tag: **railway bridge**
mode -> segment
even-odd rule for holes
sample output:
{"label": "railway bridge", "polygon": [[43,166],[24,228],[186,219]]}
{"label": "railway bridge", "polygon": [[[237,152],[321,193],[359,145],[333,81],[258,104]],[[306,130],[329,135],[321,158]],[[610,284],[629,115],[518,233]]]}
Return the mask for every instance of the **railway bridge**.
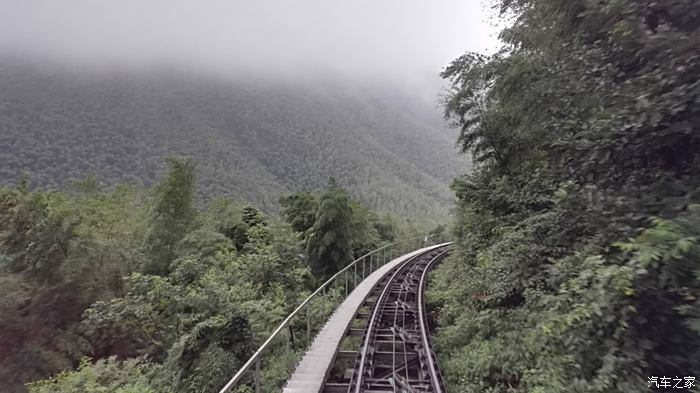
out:
{"label": "railway bridge", "polygon": [[429,327],[424,304],[424,292],[428,271],[450,253],[451,243],[437,235],[409,239],[393,243],[371,252],[354,261],[333,276],[302,302],[279,326],[221,390],[220,393],[238,392],[331,393],[446,392],[431,343]]}

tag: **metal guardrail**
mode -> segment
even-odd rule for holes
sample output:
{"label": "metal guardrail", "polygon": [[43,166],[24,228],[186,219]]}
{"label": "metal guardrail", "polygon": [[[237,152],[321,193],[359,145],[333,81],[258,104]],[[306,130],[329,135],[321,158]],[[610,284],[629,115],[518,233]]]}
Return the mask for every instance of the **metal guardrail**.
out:
{"label": "metal guardrail", "polygon": [[326,310],[326,292],[333,287],[337,290],[343,286],[340,280],[344,278],[344,295],[341,300],[346,299],[352,286],[353,290],[361,281],[378,268],[395,258],[417,249],[444,242],[446,234],[433,234],[406,239],[391,243],[370,252],[353,261],[326,281],[300,304],[276,329],[218,393],[227,393],[239,385],[249,372],[253,372],[253,384],[255,393],[260,393],[261,365],[262,357],[266,352],[270,351],[275,341],[281,337],[285,340],[286,354],[290,352],[291,343],[293,339],[292,324],[305,310],[306,318],[306,347],[312,343],[311,328],[312,301],[317,298],[323,301],[321,315],[324,322],[334,309]]}

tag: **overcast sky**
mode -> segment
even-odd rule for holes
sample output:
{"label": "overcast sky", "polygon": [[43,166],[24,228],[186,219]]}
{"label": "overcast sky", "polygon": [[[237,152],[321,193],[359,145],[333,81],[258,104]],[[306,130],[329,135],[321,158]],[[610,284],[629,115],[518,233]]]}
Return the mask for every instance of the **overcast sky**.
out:
{"label": "overcast sky", "polygon": [[46,57],[68,63],[151,66],[161,64],[196,67],[221,71],[239,68],[277,70],[301,68],[333,67],[344,72],[374,76],[388,75],[419,78],[423,75],[436,73],[452,59],[466,51],[489,51],[497,45],[495,30],[490,24],[488,7],[480,0],[0,0],[0,55],[18,54]]}

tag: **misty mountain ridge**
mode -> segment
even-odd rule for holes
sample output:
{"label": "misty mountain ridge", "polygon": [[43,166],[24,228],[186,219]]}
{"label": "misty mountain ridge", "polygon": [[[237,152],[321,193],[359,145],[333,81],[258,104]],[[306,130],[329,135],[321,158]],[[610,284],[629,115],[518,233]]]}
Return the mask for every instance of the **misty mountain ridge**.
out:
{"label": "misty mountain ridge", "polygon": [[145,72],[103,72],[83,73],[5,61],[0,67],[0,155],[4,164],[0,170],[0,183],[15,184],[22,170],[30,171],[33,184],[53,188],[65,188],[75,180],[93,174],[107,185],[122,182],[152,184],[163,170],[163,157],[176,154],[193,156],[198,165],[198,197],[202,202],[224,195],[238,201],[255,203],[270,211],[276,210],[278,196],[297,190],[323,188],[332,175],[356,198],[380,211],[395,212],[410,218],[438,220],[446,217],[452,197],[448,185],[452,178],[465,169],[466,161],[458,156],[454,147],[454,133],[435,128],[424,121],[431,109],[417,103],[413,112],[406,109],[410,99],[395,107],[377,92],[340,74],[330,72],[293,80],[270,77],[219,79],[171,70],[153,70]]}

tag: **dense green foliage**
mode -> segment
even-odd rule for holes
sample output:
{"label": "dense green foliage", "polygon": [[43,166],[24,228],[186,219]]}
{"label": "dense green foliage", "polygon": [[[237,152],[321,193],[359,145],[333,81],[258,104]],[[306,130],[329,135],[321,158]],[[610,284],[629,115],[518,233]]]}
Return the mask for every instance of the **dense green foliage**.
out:
{"label": "dense green foliage", "polygon": [[309,192],[300,192],[283,197],[279,201],[282,206],[282,216],[292,227],[296,232],[304,233],[313,227],[315,221],[318,208],[318,202],[316,197]]}
{"label": "dense green foliage", "polygon": [[0,380],[4,381],[4,391],[16,391],[17,383],[70,367],[76,357],[87,350],[88,343],[80,337],[79,328],[81,313],[94,301],[112,296],[124,290],[121,277],[141,264],[140,246],[145,235],[146,223],[141,194],[120,186],[109,192],[94,190],[92,181],[86,181],[74,195],[52,192],[28,192],[22,189],[0,189],[0,304],[0,365]]}
{"label": "dense green foliage", "polygon": [[0,176],[0,185],[13,185],[23,170],[30,171],[35,185],[52,189],[63,189],[73,181],[92,174],[109,186],[121,183],[153,185],[164,171],[163,158],[175,154],[193,156],[198,168],[197,201],[207,203],[219,197],[234,198],[237,203],[253,203],[268,214],[278,212],[277,200],[281,195],[302,190],[322,190],[330,176],[335,176],[354,198],[376,211],[395,213],[426,221],[444,221],[453,202],[448,182],[465,169],[466,162],[455,154],[453,134],[423,121],[417,113],[381,97],[382,89],[371,84],[364,87],[342,75],[321,73],[308,78],[281,79],[245,76],[217,79],[163,70],[139,73],[78,72],[3,59],[0,63]]}
{"label": "dense green foliage", "polygon": [[353,213],[349,196],[338,186],[332,178],[328,189],[321,197],[315,223],[310,229],[307,249],[312,270],[317,276],[328,277],[353,260],[352,249],[352,234],[351,230]]}
{"label": "dense green foliage", "polygon": [[[328,186],[324,192],[318,196],[306,191],[291,194],[280,199],[283,219],[293,227],[305,240],[311,268],[316,276],[323,278],[335,272],[352,260],[360,257],[368,252],[397,239],[413,237],[426,232],[425,227],[412,225],[410,220],[403,221],[388,214],[380,217],[358,201],[351,200],[346,190],[338,186],[334,178],[331,178]],[[433,231],[438,234],[443,231],[444,227],[438,226]]]}
{"label": "dense green foliage", "polygon": [[[266,216],[254,206],[238,206],[222,198],[203,210],[194,207],[195,168],[190,160],[170,158],[168,174],[152,189],[142,190],[119,186],[112,191],[101,189],[94,177],[76,183],[70,192],[30,191],[24,180],[17,188],[0,188],[0,371],[3,392],[23,392],[22,384],[52,375],[56,377],[30,384],[30,392],[191,392],[214,391],[222,386],[291,310],[315,288],[320,278],[311,272],[319,266],[325,275],[352,259],[356,244],[374,248],[389,239],[376,235],[368,241],[365,232],[377,234],[374,225],[384,228],[383,233],[398,237],[416,230],[393,219],[379,220],[377,215],[349,197],[347,192],[334,183],[319,196],[304,192],[283,198],[290,201],[305,200],[283,215],[291,224]],[[308,257],[306,250],[317,250],[315,234],[338,233],[342,229],[344,259],[332,259],[323,248],[321,259]],[[276,355],[265,365],[272,384],[283,380],[289,359]],[[327,226],[334,208],[342,210],[342,226]],[[295,215],[314,219],[294,230]]]}
{"label": "dense green foliage", "polygon": [[439,308],[441,329],[437,339],[439,355],[451,391],[466,392],[630,392],[646,390],[649,376],[698,376],[700,372],[700,150],[700,11],[695,0],[641,1],[500,0],[501,12],[512,17],[512,24],[501,33],[505,48],[491,57],[468,53],[454,61],[442,74],[454,84],[446,103],[447,113],[461,130],[459,144],[479,162],[477,170],[453,182],[460,203],[456,231],[461,240],[456,254],[438,270],[430,296],[433,306]]}
{"label": "dense green foliage", "polygon": [[147,273],[162,274],[168,273],[175,254],[175,247],[190,230],[193,222],[195,212],[193,205],[194,177],[194,167],[190,160],[183,161],[170,158],[168,162],[170,169],[167,179],[156,187],[156,199],[151,216],[151,222],[146,238],[146,250],[149,257],[149,261],[145,269]]}
{"label": "dense green foliage", "polygon": [[82,359],[77,372],[62,372],[54,378],[33,383],[28,386],[28,390],[32,393],[54,393],[58,391],[73,392],[102,392],[125,393],[159,393],[150,382],[151,374],[148,366],[138,359],[129,360],[122,362],[113,357],[108,359],[101,360],[91,364],[87,358]]}

